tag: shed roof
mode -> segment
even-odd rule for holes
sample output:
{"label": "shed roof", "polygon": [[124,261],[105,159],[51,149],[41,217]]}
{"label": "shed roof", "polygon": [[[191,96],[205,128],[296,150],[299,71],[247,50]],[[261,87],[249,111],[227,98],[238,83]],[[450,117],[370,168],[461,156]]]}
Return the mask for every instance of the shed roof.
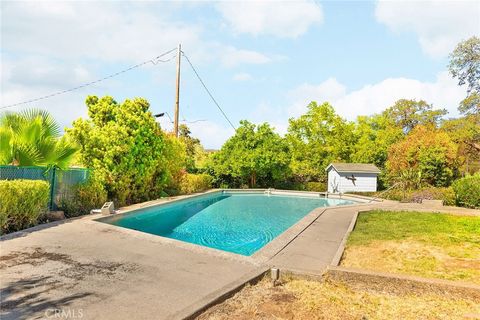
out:
{"label": "shed roof", "polygon": [[350,172],[371,173],[378,173],[382,172],[373,164],[355,163],[331,163],[328,167],[327,165],[326,171],[331,167],[332,167],[338,172]]}

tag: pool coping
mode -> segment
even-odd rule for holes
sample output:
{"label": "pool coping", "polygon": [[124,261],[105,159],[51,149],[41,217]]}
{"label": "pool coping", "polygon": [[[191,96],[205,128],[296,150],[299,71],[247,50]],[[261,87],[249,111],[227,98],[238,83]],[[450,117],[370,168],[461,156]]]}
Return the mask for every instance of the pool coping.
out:
{"label": "pool coping", "polygon": [[167,318],[169,320],[174,320],[178,319],[187,320],[191,320],[195,319],[207,310],[214,306],[223,302],[236,294],[248,285],[254,285],[263,279],[269,272],[268,268],[262,267],[264,268],[259,268],[230,283],[223,287],[202,298],[197,302],[186,307]]}
{"label": "pool coping", "polygon": [[128,207],[122,208],[114,215],[125,215],[156,206],[161,206],[211,194],[227,192],[228,193],[262,193],[269,192],[273,195],[314,196],[322,196],[332,199],[338,199],[358,202],[353,204],[337,206],[315,208],[298,221],[250,256],[246,256],[179,240],[165,237],[127,228],[109,224],[100,220],[105,219],[113,215],[107,215],[96,214],[88,216],[88,223],[92,224],[93,228],[107,229],[113,232],[120,232],[131,236],[166,245],[176,246],[190,251],[213,255],[219,257],[244,263],[248,263],[259,266],[264,264],[279,253],[293,241],[328,209],[339,208],[359,207],[359,206],[372,204],[365,199],[361,199],[344,195],[329,194],[317,192],[284,190],[274,189],[212,189],[205,192],[165,199],[161,199],[133,205]]}

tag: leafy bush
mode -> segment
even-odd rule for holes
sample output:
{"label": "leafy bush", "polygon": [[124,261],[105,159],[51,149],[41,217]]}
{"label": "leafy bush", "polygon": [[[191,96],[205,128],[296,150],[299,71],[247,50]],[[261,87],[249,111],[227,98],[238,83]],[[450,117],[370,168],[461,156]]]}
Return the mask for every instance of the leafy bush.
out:
{"label": "leafy bush", "polygon": [[444,205],[455,205],[455,195],[453,189],[450,187],[444,188],[440,188],[430,187],[421,190],[415,191],[409,195],[410,202],[415,202],[420,203],[424,200],[443,200]]}
{"label": "leafy bush", "polygon": [[420,182],[439,187],[442,186],[448,186],[456,174],[457,158],[457,147],[450,137],[448,133],[429,126],[415,126],[405,138],[394,144],[389,148],[387,166],[388,173],[392,178],[401,176],[403,172],[407,171],[408,175],[419,179]]}
{"label": "leafy bush", "polygon": [[61,201],[61,208],[64,212],[66,217],[72,217],[89,214],[92,209],[101,207],[107,200],[107,193],[101,183],[98,182],[93,179],[91,179],[85,183],[78,184],[72,187],[72,191],[71,192],[72,196],[63,198]]}
{"label": "leafy bush", "polygon": [[0,180],[0,230],[1,234],[21,230],[37,224],[40,216],[46,213],[48,209],[49,195],[49,185],[47,182],[38,180],[15,180],[11,181],[5,180]]}
{"label": "leafy bush", "polygon": [[377,196],[384,199],[398,201],[402,201],[408,199],[408,198],[412,191],[398,188],[394,188],[387,191],[378,192],[376,195]]}
{"label": "leafy bush", "polygon": [[186,173],[182,178],[180,185],[180,191],[182,194],[186,194],[198,192],[206,190],[211,188],[213,178],[209,175],[205,174],[192,174]]}
{"label": "leafy bush", "polygon": [[349,194],[357,195],[361,196],[370,197],[375,197],[378,193],[379,192],[367,191],[361,191],[363,192],[357,191],[353,191],[351,192],[346,192]]}
{"label": "leafy bush", "polygon": [[78,144],[81,148],[81,161],[84,166],[92,169],[112,200],[121,205],[129,204],[158,198],[167,184],[168,164],[166,156],[172,153],[165,134],[157,123],[149,110],[151,105],[144,99],[137,98],[118,103],[111,97],[99,98],[95,96],[89,96],[86,100],[89,116],[88,120],[80,118],[73,122],[73,127],[66,130],[67,136]]}
{"label": "leafy bush", "polygon": [[390,200],[421,203],[424,200],[442,200],[445,205],[455,205],[455,197],[453,189],[450,187],[428,187],[421,189],[417,190],[409,189],[395,188],[383,193],[376,193],[382,198]]}
{"label": "leafy bush", "polygon": [[455,200],[457,205],[463,207],[476,208],[480,207],[480,173],[472,176],[468,176],[457,180],[453,183],[452,187],[455,193]]}
{"label": "leafy bush", "polygon": [[325,192],[327,189],[326,183],[324,182],[306,182],[305,185],[305,189],[306,191]]}

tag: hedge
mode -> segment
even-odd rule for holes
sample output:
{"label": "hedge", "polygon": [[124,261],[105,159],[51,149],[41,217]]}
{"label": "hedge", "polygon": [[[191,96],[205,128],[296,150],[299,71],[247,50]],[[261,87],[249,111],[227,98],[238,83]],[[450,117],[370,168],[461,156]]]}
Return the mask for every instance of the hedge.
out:
{"label": "hedge", "polygon": [[455,193],[455,201],[458,206],[473,208],[480,208],[480,175],[478,172],[476,175],[470,176],[465,177],[457,180],[451,185]]}
{"label": "hedge", "polygon": [[0,230],[1,234],[17,231],[36,225],[40,217],[48,211],[49,193],[49,183],[39,180],[0,180]]}
{"label": "hedge", "polygon": [[187,194],[191,193],[200,192],[211,188],[213,179],[210,175],[206,174],[194,174],[186,173],[182,178],[180,184],[180,192],[183,194]]}
{"label": "hedge", "polygon": [[91,179],[86,182],[72,186],[71,196],[66,197],[61,199],[61,209],[64,211],[66,218],[89,214],[92,209],[100,208],[107,200],[107,193],[103,185],[93,179]]}

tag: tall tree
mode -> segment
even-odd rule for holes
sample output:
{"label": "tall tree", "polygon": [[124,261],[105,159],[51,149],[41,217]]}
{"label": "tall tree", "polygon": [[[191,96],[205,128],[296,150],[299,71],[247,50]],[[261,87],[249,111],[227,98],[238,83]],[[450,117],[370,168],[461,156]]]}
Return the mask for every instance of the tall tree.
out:
{"label": "tall tree", "polygon": [[359,116],[356,123],[355,132],[357,139],[352,157],[352,162],[367,163],[373,163],[378,167],[383,169],[387,160],[389,147],[400,140],[404,137],[403,130],[395,125],[394,121],[384,115],[378,114],[380,115],[366,116]]}
{"label": "tall tree", "polygon": [[354,129],[354,124],[343,119],[336,114],[332,106],[328,103],[324,103],[319,105],[315,102],[311,102],[306,113],[298,118],[289,120],[289,126],[286,138],[291,148],[292,158],[292,163],[291,165],[293,172],[299,180],[308,181],[313,180],[322,181],[326,178],[325,169],[328,164],[333,161],[350,161],[354,152],[354,147],[356,138],[353,133]]}
{"label": "tall tree", "polygon": [[266,123],[258,125],[253,124],[243,119],[237,129],[235,135],[226,141],[220,150],[213,155],[213,171],[216,176],[230,176],[242,184],[247,183],[252,187],[259,186],[267,187],[272,186],[279,181],[285,180],[288,173],[288,167],[290,159],[288,153],[288,147],[283,139]]}
{"label": "tall tree", "polygon": [[449,69],[452,76],[458,79],[458,85],[467,85],[467,96],[460,104],[459,111],[465,114],[480,114],[480,38],[474,36],[464,41],[460,42],[450,55]]}
{"label": "tall tree", "polygon": [[433,109],[432,105],[423,100],[418,100],[401,99],[396,101],[394,105],[386,109],[383,113],[383,115],[393,120],[397,126],[403,129],[406,134],[418,125],[433,125],[437,126],[440,120],[448,112],[444,109]]}
{"label": "tall tree", "polygon": [[76,146],[65,138],[60,136],[60,128],[54,119],[47,111],[32,109],[17,113],[4,113],[0,118],[0,164],[8,164],[22,166],[47,165],[52,165],[61,168],[67,168],[78,150]]}
{"label": "tall tree", "polygon": [[451,119],[444,121],[441,128],[444,130],[459,147],[458,151],[460,164],[462,171],[466,174],[475,172],[480,169],[480,114],[477,115],[471,114],[455,119]]}
{"label": "tall tree", "polygon": [[105,187],[110,199],[116,200],[121,205],[148,200],[159,196],[167,182],[167,164],[166,157],[168,145],[165,136],[149,110],[149,104],[145,99],[137,98],[118,103],[111,97],[107,96],[100,98],[90,95],[86,100],[90,120],[79,118],[73,122],[73,127],[67,130],[67,134],[80,144],[82,162],[88,167],[93,169],[95,176]]}
{"label": "tall tree", "polygon": [[387,168],[392,181],[408,172],[408,177],[416,176],[426,183],[436,186],[448,186],[456,174],[457,162],[457,147],[450,137],[447,133],[432,126],[417,126],[403,139],[390,147],[388,155]]}
{"label": "tall tree", "polygon": [[192,137],[191,132],[187,125],[181,124],[179,127],[179,139],[185,144],[186,150],[186,170],[192,172],[196,170],[195,166],[195,162],[196,152],[201,145],[199,139]]}

